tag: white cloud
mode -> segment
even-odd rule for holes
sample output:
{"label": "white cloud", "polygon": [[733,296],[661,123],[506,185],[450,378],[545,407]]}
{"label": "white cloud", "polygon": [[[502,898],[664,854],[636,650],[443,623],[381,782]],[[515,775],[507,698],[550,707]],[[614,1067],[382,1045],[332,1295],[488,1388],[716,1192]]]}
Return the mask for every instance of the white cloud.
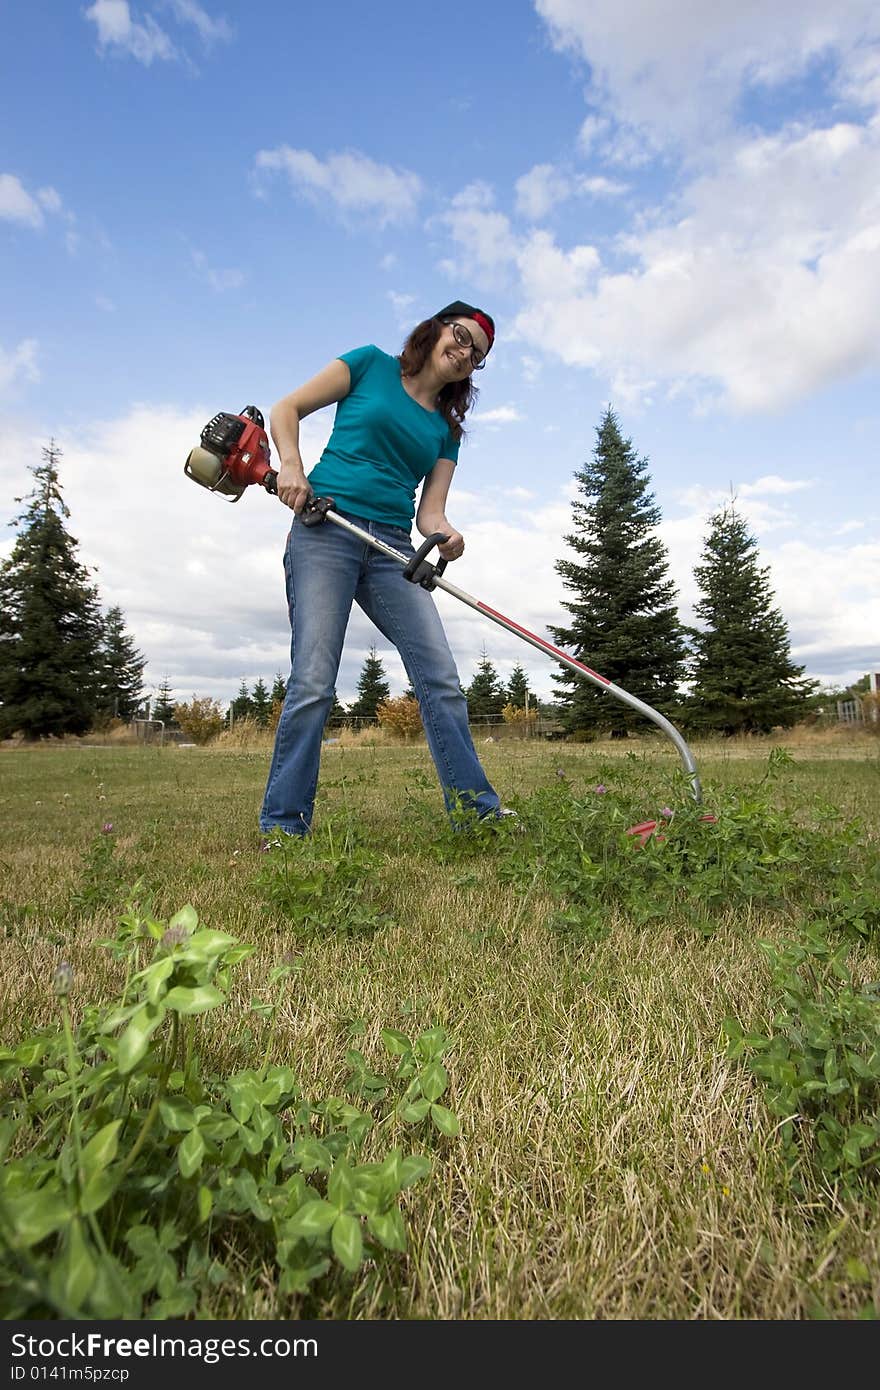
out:
{"label": "white cloud", "polygon": [[741,498],[771,495],[785,495],[815,486],[814,480],[792,479],[784,479],[777,475],[765,475],[750,484],[741,484],[736,495]]}
{"label": "white cloud", "polygon": [[880,154],[880,124],[842,123],[816,131],[796,126],[771,137],[756,136],[728,144],[720,167],[693,180],[674,203],[643,218],[617,244],[624,267],[601,264],[596,249],[586,244],[564,249],[542,231],[517,247],[524,302],[516,324],[522,337],[554,348],[567,364],[593,367],[610,380],[663,382],[669,392],[690,391],[708,400],[719,395],[735,410],[752,411],[780,408],[837,380],[880,366],[880,187],[876,175]]}
{"label": "white cloud", "polygon": [[216,292],[223,292],[227,290],[240,288],[245,282],[246,278],[244,272],[235,268],[230,268],[219,270],[210,266],[205,253],[195,248],[191,253],[193,263],[200,277]]}
{"label": "white cloud", "polygon": [[422,316],[416,312],[413,308],[417,301],[415,296],[411,294],[392,291],[388,291],[388,297],[393,309],[396,323],[401,330],[411,329]]}
{"label": "white cloud", "polygon": [[209,46],[217,42],[229,42],[233,37],[233,29],[225,18],[213,18],[194,0],[165,0],[180,23],[187,23],[194,26],[205,45]]}
{"label": "white cloud", "polygon": [[175,59],[178,55],[171,39],[148,13],[141,22],[134,19],[127,0],[97,0],[84,12],[85,18],[96,24],[99,50],[102,55],[107,51],[129,55],[148,67],[154,60],[167,61]]}
{"label": "white cloud", "polygon": [[478,418],[478,425],[497,425],[518,422],[524,418],[520,411],[513,405],[504,405],[485,411],[481,411]]}
{"label": "white cloud", "polygon": [[628,187],[625,183],[602,176],[577,175],[550,164],[538,164],[518,179],[515,186],[517,212],[528,220],[534,222],[543,220],[559,204],[576,195],[582,195],[597,198],[617,197],[626,192]]}
{"label": "white cloud", "polygon": [[592,152],[600,139],[606,135],[610,128],[610,123],[606,118],[590,115],[584,119],[579,132],[578,143],[583,152],[588,153]]}
{"label": "white cloud", "polygon": [[62,205],[61,197],[53,187],[40,188],[34,195],[28,192],[17,176],[5,173],[0,175],[0,219],[18,223],[35,228],[43,227],[45,221],[44,212],[55,213],[60,212]]}
{"label": "white cloud", "polygon": [[0,344],[0,392],[5,393],[15,388],[21,382],[34,382],[41,379],[37,363],[38,344],[35,339],[28,338],[23,340],[8,352]]}
{"label": "white cloud", "polygon": [[503,277],[516,258],[518,243],[507,216],[494,208],[494,192],[488,185],[479,181],[467,186],[453,198],[450,209],[435,220],[446,229],[457,250],[457,259],[447,258],[441,266],[451,277],[464,276],[494,284]]}
{"label": "white cloud", "polygon": [[309,151],[283,145],[275,149],[259,151],[255,159],[258,170],[285,174],[294,188],[315,202],[324,203],[329,197],[343,213],[357,212],[374,216],[381,225],[405,220],[414,214],[423,185],[417,174],[377,163],[358,150],[332,154],[323,162]]}
{"label": "white cloud", "polygon": [[628,190],[628,185],[618,180],[608,178],[604,176],[596,176],[592,177],[582,177],[578,183],[578,191],[596,198],[610,198],[619,197]]}
{"label": "white cloud", "polygon": [[531,221],[543,220],[552,208],[569,197],[572,191],[572,181],[551,164],[540,164],[534,166],[528,173],[518,178],[515,184],[517,212]]}
{"label": "white cloud", "polygon": [[833,59],[839,88],[850,97],[874,100],[879,86],[876,56],[868,45],[880,37],[880,12],[873,0],[848,0],[830,7],[825,0],[776,0],[770,12],[763,0],[741,0],[736,6],[704,4],[696,0],[626,0],[536,0],[536,10],[547,24],[556,47],[588,62],[590,71],[589,102],[599,114],[587,118],[580,142],[594,144],[602,134],[601,115],[614,117],[635,153],[639,143],[651,149],[673,141],[698,149],[731,129],[741,95],[750,88],[772,88],[809,73],[820,59]]}
{"label": "white cloud", "polygon": [[520,359],[523,378],[527,383],[532,384],[538,380],[541,374],[543,365],[541,360],[530,355],[523,355]]}

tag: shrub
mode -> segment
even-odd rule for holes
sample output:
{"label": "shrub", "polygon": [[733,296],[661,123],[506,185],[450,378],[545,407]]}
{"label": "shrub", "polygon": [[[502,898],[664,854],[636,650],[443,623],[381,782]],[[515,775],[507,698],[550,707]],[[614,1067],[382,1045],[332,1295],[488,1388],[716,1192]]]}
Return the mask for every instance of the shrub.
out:
{"label": "shrub", "polygon": [[537,717],[535,709],[527,709],[509,703],[502,709],[502,716],[505,723],[520,737],[527,737],[534,729]]}
{"label": "shrub", "polygon": [[864,718],[863,729],[868,733],[880,737],[880,694],[868,693],[861,696],[861,702]]}
{"label": "shrub", "polygon": [[377,716],[379,725],[407,741],[422,733],[423,729],[418,702],[408,697],[400,697],[382,701],[377,708]]}
{"label": "shrub", "polygon": [[198,697],[194,695],[190,704],[182,703],[174,707],[174,718],[184,732],[197,744],[206,744],[220,733],[225,726],[225,719],[219,703],[211,697]]}
{"label": "shrub", "polygon": [[225,748],[265,748],[271,741],[271,733],[268,727],[259,723],[253,716],[245,716],[234,720],[232,728],[224,728],[219,734],[217,742]]}

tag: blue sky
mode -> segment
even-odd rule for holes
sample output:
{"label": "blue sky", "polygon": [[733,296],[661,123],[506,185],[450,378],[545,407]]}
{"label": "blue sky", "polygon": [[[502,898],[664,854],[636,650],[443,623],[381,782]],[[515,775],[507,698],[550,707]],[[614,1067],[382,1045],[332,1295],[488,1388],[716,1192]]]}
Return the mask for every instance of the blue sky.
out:
{"label": "blue sky", "polygon": [[[395,353],[412,324],[458,296],[487,307],[500,329],[448,507],[469,546],[449,578],[539,633],[560,619],[563,593],[554,569],[569,524],[573,473],[592,452],[596,423],[608,402],[649,467],[685,619],[697,597],[692,575],[709,514],[733,489],[757,536],[800,663],[822,681],[847,681],[880,666],[880,403],[880,11],[862,0],[778,0],[773,9],[745,0],[733,12],[687,0],[490,0],[465,8],[342,0],[334,6],[177,0],[15,3],[6,16],[0,151],[0,382],[6,426],[0,446],[0,555],[14,540],[6,525],[49,436],[59,442],[71,530],[107,604],[119,603],[148,664],[149,684],[228,699],[244,681],[286,670],[288,640],[280,559],[288,517],[262,493],[229,507],[186,482],[181,466],[209,415],[253,403],[264,409],[339,353],[369,341]],[[437,598],[466,683],[484,646],[503,676],[520,660],[539,694],[552,693],[551,663],[441,593]],[[366,651],[376,641],[396,690],[405,683],[397,657],[356,613],[340,677],[340,698],[351,699]],[[333,420],[326,411],[303,426],[306,465],[316,462]]]}

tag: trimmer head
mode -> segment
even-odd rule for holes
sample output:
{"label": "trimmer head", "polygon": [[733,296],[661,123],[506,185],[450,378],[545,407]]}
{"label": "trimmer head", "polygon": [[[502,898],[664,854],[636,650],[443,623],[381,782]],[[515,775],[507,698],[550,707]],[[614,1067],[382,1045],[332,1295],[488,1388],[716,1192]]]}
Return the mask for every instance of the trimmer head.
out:
{"label": "trimmer head", "polygon": [[[648,820],[626,829],[626,834],[633,837],[640,846],[643,848],[665,822],[656,820]],[[702,821],[714,823],[717,817],[708,813],[700,817]],[[658,843],[664,840],[665,836],[661,834],[656,836]]]}

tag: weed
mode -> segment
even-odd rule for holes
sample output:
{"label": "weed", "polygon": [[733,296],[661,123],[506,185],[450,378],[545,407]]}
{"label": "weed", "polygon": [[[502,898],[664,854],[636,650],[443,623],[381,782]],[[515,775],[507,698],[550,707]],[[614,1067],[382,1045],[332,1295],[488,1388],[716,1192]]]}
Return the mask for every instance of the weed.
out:
{"label": "weed", "polygon": [[264,861],[254,880],[256,890],[293,928],[301,940],[333,933],[352,936],[369,934],[390,923],[382,881],[383,856],[366,846],[360,833],[349,820],[338,821],[328,817],[316,832],[307,836],[278,835],[269,845]]}
{"label": "weed", "polygon": [[89,847],[81,856],[82,869],[79,883],[71,895],[71,905],[83,914],[101,910],[118,902],[127,871],[117,855],[113,824],[107,820],[93,839]]}
{"label": "weed", "polygon": [[[233,971],[253,950],[224,933],[201,926],[189,904],[166,923],[129,911],[110,949],[131,966],[122,996],[109,1010],[89,1007],[75,1032],[68,1007],[74,972],[64,963],[54,973],[62,1027],[34,1035],[0,1053],[0,1208],[2,1311],[5,1317],[177,1318],[206,1312],[212,1290],[224,1282],[229,1252],[245,1244],[254,1260],[271,1260],[277,1268],[278,1294],[302,1297],[335,1269],[354,1274],[365,1259],[382,1261],[407,1247],[400,1195],[432,1169],[430,1159],[392,1147],[376,1161],[364,1162],[360,1151],[378,1119],[417,1122],[430,1118],[441,1135],[457,1133],[458,1119],[437,1102],[449,1079],[440,1059],[449,1041],[441,1029],[430,1030],[411,1044],[401,1035],[389,1033],[385,1045],[400,1058],[396,1076],[406,1087],[383,1118],[337,1097],[308,1102],[289,1066],[269,1065],[278,1009],[298,963],[286,960],[269,976],[275,998],[254,1008],[270,1024],[259,1066],[224,1077],[202,1072],[197,1049],[197,1018],[223,1006]],[[351,1053],[353,1088],[367,1107],[384,1097],[388,1086],[375,1087],[361,1053]]]}
{"label": "weed", "polygon": [[832,948],[819,926],[779,948],[769,941],[759,943],[769,958],[776,1000],[770,1031],[745,1033],[739,1020],[729,1017],[724,1024],[730,1058],[743,1058],[764,1084],[768,1108],[780,1121],[779,1131],[789,1157],[795,1162],[805,1155],[826,1176],[846,1184],[880,1174],[880,984],[856,988],[845,959],[851,947],[845,942]]}

